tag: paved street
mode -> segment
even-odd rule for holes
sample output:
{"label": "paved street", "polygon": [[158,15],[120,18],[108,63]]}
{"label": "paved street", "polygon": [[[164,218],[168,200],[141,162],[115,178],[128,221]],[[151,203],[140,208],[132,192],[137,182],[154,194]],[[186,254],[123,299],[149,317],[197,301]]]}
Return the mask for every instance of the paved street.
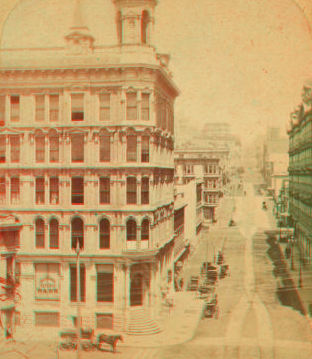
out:
{"label": "paved street", "polygon": [[[271,229],[274,223],[270,212],[261,211],[263,198],[254,194],[253,184],[244,185],[247,192],[246,196],[224,198],[220,222],[206,232],[203,239],[184,272],[185,284],[191,275],[198,274],[200,263],[205,260],[213,261],[214,254],[223,246],[226,263],[230,265],[230,275],[219,281],[218,290],[220,314],[218,319],[208,318],[201,320],[193,338],[184,344],[147,348],[139,348],[123,346],[117,346],[117,353],[99,351],[83,352],[83,358],[107,358],[142,359],[197,358],[202,357],[219,359],[295,359],[312,359],[311,329],[301,311],[301,305],[296,290],[290,287],[287,292],[281,293],[277,297],[277,278],[284,274],[284,279],[293,284],[292,280],[285,268],[280,268],[277,260],[280,252]],[[27,350],[20,345],[19,353],[7,352],[2,358],[42,358],[42,353],[46,353],[44,358],[74,359],[77,353],[69,351],[54,352],[55,342],[38,345],[35,341],[32,345],[28,345]],[[226,225],[233,211],[237,226],[229,228]]]}

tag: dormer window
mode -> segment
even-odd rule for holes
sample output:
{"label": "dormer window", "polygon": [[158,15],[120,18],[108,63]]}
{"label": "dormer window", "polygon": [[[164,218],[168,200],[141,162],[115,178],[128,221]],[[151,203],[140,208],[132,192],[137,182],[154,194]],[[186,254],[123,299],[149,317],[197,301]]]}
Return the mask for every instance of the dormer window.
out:
{"label": "dormer window", "polygon": [[84,119],[84,94],[72,94],[71,97],[72,102],[71,103],[71,120],[74,121],[83,121]]}

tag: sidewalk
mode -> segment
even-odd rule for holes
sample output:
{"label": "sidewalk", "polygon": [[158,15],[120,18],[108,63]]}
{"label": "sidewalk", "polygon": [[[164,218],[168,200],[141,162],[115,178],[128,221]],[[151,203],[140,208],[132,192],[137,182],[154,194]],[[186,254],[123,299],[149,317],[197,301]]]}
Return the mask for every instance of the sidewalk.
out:
{"label": "sidewalk", "polygon": [[[226,239],[227,228],[219,228],[217,226],[205,231],[204,229],[203,238],[186,264],[183,270],[184,286],[184,290],[179,292],[174,292],[173,297],[175,306],[171,309],[169,315],[169,309],[165,308],[163,317],[163,321],[159,324],[163,326],[163,331],[157,334],[142,336],[125,335],[122,346],[148,348],[163,346],[174,345],[183,343],[191,339],[194,335],[197,328],[198,324],[201,319],[205,300],[196,298],[196,292],[187,292],[187,286],[191,276],[195,276],[200,275],[200,268],[203,261],[208,261],[213,262],[219,251],[222,247]],[[223,203],[222,219],[224,223],[228,223],[233,207],[233,199],[229,198]]]}
{"label": "sidewalk", "polygon": [[[312,305],[312,270],[309,266],[309,264],[302,264],[300,269],[300,256],[299,249],[295,244],[293,247],[293,258],[294,270],[291,269],[291,264],[292,260],[290,256],[289,260],[285,258],[285,250],[288,243],[278,242],[280,248],[283,255],[284,260],[287,266],[287,269],[292,278],[298,294],[302,305],[304,309],[306,318],[308,321],[312,331],[312,312],[310,315],[309,305]],[[280,229],[276,227],[276,219],[272,212],[272,201],[270,201],[269,209],[267,214],[269,222],[273,228]],[[277,237],[279,237],[278,234],[277,232]]]}

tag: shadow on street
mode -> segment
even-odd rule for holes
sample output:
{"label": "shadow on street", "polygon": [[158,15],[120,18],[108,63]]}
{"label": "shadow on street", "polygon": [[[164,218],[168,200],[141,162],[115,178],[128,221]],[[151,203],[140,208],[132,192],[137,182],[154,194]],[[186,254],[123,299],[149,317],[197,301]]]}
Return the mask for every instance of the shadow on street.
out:
{"label": "shadow on street", "polygon": [[302,315],[306,315],[304,307],[301,302],[299,295],[290,272],[289,271],[282,252],[280,247],[276,240],[275,234],[270,231],[266,231],[265,233],[267,236],[267,242],[270,247],[267,251],[267,254],[271,261],[274,266],[273,271],[273,275],[275,276],[277,284],[277,296],[279,301],[282,305],[291,307],[295,310],[300,312]]}

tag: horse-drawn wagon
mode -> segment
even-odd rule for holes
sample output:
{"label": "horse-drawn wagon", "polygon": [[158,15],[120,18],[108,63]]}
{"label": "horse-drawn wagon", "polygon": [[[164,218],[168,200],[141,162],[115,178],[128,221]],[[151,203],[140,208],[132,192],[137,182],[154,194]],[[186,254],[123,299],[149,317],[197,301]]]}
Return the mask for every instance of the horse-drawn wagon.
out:
{"label": "horse-drawn wagon", "polygon": [[[123,337],[120,335],[114,335],[98,334],[97,337],[94,333],[94,330],[90,328],[91,329],[81,329],[80,340],[80,345],[83,350],[91,350],[96,349],[101,350],[105,350],[105,346],[108,345],[111,347],[112,352],[116,352],[116,345],[119,340],[123,342]],[[78,341],[78,336],[77,330],[73,328],[74,329],[65,329],[59,332],[59,341],[58,346],[60,349],[75,350],[77,349]]]}

